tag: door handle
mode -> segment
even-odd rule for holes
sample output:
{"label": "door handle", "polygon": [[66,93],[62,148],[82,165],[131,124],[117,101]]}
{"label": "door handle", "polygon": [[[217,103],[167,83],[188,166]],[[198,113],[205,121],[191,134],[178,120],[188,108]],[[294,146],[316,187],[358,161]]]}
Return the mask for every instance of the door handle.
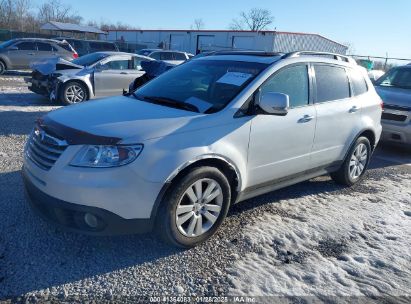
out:
{"label": "door handle", "polygon": [[354,113],[358,111],[360,109],[356,106],[352,106],[354,107],[350,108],[349,113]]}
{"label": "door handle", "polygon": [[303,123],[311,121],[313,118],[314,120],[314,116],[309,115],[305,115],[297,121],[300,123]]}
{"label": "door handle", "polygon": [[34,53],[29,53],[26,55],[34,55]]}
{"label": "door handle", "polygon": [[124,75],[128,75],[128,73],[126,72],[121,72],[120,74]]}

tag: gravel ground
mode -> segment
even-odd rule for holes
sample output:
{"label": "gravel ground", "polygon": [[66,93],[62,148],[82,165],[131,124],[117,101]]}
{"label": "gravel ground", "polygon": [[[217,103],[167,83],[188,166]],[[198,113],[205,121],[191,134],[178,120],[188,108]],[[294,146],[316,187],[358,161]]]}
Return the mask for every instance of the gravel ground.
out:
{"label": "gravel ground", "polygon": [[[165,246],[152,234],[116,237],[91,237],[63,232],[44,222],[31,212],[24,196],[20,172],[22,164],[22,153],[24,142],[36,118],[58,106],[49,104],[47,100],[28,92],[18,74],[0,78],[0,301],[10,299],[34,302],[56,297],[61,300],[69,297],[80,302],[87,300],[112,300],[122,296],[121,301],[143,295],[188,295],[195,296],[236,294],[228,273],[230,267],[255,250],[244,234],[245,228],[253,224],[253,220],[267,213],[275,214],[284,219],[297,216],[289,213],[283,206],[284,202],[298,200],[300,196],[320,196],[332,205],[335,194],[349,195],[374,192],[372,181],[390,180],[399,174],[409,177],[411,173],[409,154],[386,148],[378,151],[367,176],[368,182],[349,189],[337,186],[327,177],[321,177],[253,199],[233,207],[219,233],[205,244],[191,250],[179,250]],[[352,241],[348,239],[343,243],[324,242],[318,247],[329,260],[333,258]],[[303,260],[305,258],[296,256],[292,258]]]}

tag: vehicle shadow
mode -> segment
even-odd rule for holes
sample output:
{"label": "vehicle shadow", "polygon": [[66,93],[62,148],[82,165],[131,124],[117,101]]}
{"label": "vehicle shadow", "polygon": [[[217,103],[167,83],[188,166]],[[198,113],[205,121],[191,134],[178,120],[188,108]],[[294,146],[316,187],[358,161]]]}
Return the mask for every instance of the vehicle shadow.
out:
{"label": "vehicle shadow", "polygon": [[48,113],[48,111],[37,111],[33,112],[17,111],[11,110],[13,111],[0,111],[0,136],[21,135],[25,135],[29,134],[31,130],[34,126],[36,119],[37,119]]}
{"label": "vehicle shadow", "polygon": [[[126,236],[106,237],[95,237],[65,232],[58,229],[42,220],[31,210],[23,192],[23,185],[20,171],[0,174],[0,237],[0,300],[10,298],[36,290],[50,288],[63,284],[110,273],[114,271],[132,267],[142,266],[146,263],[157,261],[165,257],[178,253],[182,251],[164,244],[151,234]],[[150,276],[150,267],[146,271]]]}
{"label": "vehicle shadow", "polygon": [[5,72],[4,75],[9,76],[29,76],[31,75],[31,71],[29,70],[9,70]]}
{"label": "vehicle shadow", "polygon": [[380,143],[377,147],[372,157],[371,164],[370,162],[369,168],[372,169],[382,168],[396,166],[407,165],[411,165],[411,148],[409,147],[392,145],[384,143]]}

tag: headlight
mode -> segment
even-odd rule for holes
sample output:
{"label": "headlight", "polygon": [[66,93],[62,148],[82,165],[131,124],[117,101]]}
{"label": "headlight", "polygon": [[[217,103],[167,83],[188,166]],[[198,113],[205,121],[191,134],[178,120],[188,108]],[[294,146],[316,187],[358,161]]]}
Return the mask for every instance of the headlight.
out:
{"label": "headlight", "polygon": [[128,164],[134,161],[139,155],[143,149],[143,145],[140,144],[136,145],[119,145],[115,146],[93,145],[88,145],[83,147],[76,155],[70,164],[71,166],[84,167],[92,167],[99,168],[116,167]]}

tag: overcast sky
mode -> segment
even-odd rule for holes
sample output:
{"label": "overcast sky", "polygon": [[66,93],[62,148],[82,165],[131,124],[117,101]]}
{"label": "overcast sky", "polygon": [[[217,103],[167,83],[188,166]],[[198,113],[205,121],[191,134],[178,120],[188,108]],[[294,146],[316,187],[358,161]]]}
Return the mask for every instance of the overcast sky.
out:
{"label": "overcast sky", "polygon": [[[115,23],[119,21],[143,29],[189,29],[194,19],[201,18],[205,24],[205,29],[227,29],[232,19],[242,11],[246,11],[253,7],[268,8],[276,19],[270,29],[275,28],[279,31],[289,31],[317,33],[342,43],[349,42],[353,45],[357,53],[363,55],[385,56],[386,51],[390,57],[411,58],[411,0],[309,0],[289,0],[285,1],[269,0],[172,0],[146,0],[142,1],[130,0],[60,0],[72,6],[75,11],[87,20],[99,21],[104,20]],[[44,0],[36,0],[39,5]]]}

